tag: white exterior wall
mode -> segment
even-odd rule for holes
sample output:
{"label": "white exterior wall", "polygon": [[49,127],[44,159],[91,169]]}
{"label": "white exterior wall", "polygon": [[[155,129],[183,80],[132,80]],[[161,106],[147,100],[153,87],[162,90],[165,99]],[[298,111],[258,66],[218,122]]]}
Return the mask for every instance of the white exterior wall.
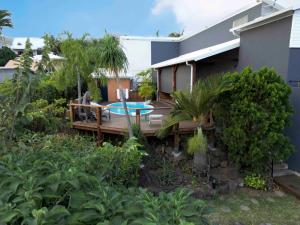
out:
{"label": "white exterior wall", "polygon": [[299,9],[295,11],[293,17],[292,27],[290,43],[290,48],[300,48],[300,9]]}
{"label": "white exterior wall", "polygon": [[146,40],[132,39],[124,37],[120,37],[120,42],[123,48],[128,60],[128,66],[127,73],[124,75],[131,78],[135,78],[138,73],[142,71],[151,67],[151,40]]}

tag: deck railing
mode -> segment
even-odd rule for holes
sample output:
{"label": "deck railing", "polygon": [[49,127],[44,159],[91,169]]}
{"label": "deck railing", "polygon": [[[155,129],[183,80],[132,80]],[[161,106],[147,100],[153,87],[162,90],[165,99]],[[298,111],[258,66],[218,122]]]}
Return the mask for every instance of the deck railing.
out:
{"label": "deck railing", "polygon": [[[75,113],[77,109],[81,110],[81,108],[89,108],[95,111],[96,113],[96,121],[98,126],[102,125],[101,124],[102,116],[102,110],[119,109],[124,109],[124,107],[120,106],[99,105],[87,105],[74,103],[70,103],[69,105],[70,115],[70,121],[72,125],[75,120]],[[149,108],[130,108],[130,111],[135,110],[135,117],[136,123],[139,127],[141,124],[141,111],[145,111],[149,110],[153,111],[162,110],[170,110],[173,108],[171,107],[153,107]]]}

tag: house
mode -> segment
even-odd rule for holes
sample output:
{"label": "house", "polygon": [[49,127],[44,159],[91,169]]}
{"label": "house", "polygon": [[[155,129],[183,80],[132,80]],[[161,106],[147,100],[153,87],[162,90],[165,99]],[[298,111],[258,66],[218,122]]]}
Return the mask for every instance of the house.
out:
{"label": "house", "polygon": [[158,94],[157,95],[159,100],[169,99],[172,92],[178,90],[191,90],[195,82],[199,79],[211,75],[233,71],[241,71],[244,67],[251,66],[255,70],[265,66],[274,68],[293,89],[291,98],[295,111],[295,115],[292,122],[292,127],[288,128],[287,132],[292,142],[296,148],[296,153],[289,159],[289,167],[300,172],[300,139],[298,133],[300,126],[300,86],[299,88],[300,77],[300,1],[294,1],[294,5],[289,5],[279,4],[274,1],[266,1],[264,0],[253,4],[230,16],[208,28],[197,33],[186,37],[181,38],[174,42],[156,43],[154,45],[160,45],[152,48],[152,56],[160,55],[156,58],[152,59],[152,66],[157,72],[156,78]]}
{"label": "house", "polygon": [[31,43],[31,47],[33,54],[34,55],[38,55],[42,53],[42,49],[44,48],[45,44],[44,45],[44,40],[43,38],[25,37],[15,37],[17,38],[13,38],[12,43],[9,47],[18,55],[20,55],[24,52],[27,39],[29,39],[30,43]]}

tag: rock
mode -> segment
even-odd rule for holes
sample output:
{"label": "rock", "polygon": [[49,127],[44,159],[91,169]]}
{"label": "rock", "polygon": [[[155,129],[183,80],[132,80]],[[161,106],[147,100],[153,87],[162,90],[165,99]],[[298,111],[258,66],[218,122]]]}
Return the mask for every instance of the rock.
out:
{"label": "rock", "polygon": [[245,224],[240,222],[236,222],[232,225],[245,225]]}
{"label": "rock", "polygon": [[240,179],[240,177],[239,170],[237,168],[233,167],[228,167],[226,168],[214,168],[210,170],[210,175],[216,179],[219,181],[217,182],[226,182],[230,180],[236,180]]}
{"label": "rock", "polygon": [[220,164],[221,167],[223,168],[228,167],[228,161],[222,161]]}
{"label": "rock", "polygon": [[230,188],[228,183],[224,183],[226,184],[223,184],[217,187],[217,193],[222,194],[228,194],[230,192]]}
{"label": "rock", "polygon": [[279,197],[283,197],[286,196],[284,192],[280,191],[275,191],[274,194]]}
{"label": "rock", "polygon": [[186,159],[185,155],[181,152],[177,152],[173,151],[172,153],[173,159],[172,157],[172,162],[174,166],[178,166],[180,162]]}
{"label": "rock", "polygon": [[221,211],[226,213],[230,213],[233,211],[228,207],[223,207],[222,206]]}
{"label": "rock", "polygon": [[242,205],[241,204],[240,209],[243,211],[250,211],[250,208],[248,206]]}
{"label": "rock", "polygon": [[214,157],[211,157],[210,162],[210,167],[212,168],[216,168],[220,166],[221,162],[218,158]]}
{"label": "rock", "polygon": [[240,182],[237,180],[231,180],[228,182],[229,188],[229,192],[236,192],[239,187]]}
{"label": "rock", "polygon": [[255,199],[252,198],[250,201],[254,204],[257,205],[259,205],[259,202]]}

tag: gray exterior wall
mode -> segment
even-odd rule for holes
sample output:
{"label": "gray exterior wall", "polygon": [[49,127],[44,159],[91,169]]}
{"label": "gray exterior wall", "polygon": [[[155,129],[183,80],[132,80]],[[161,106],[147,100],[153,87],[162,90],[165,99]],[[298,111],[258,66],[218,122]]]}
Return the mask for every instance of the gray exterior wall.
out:
{"label": "gray exterior wall", "polygon": [[292,17],[288,17],[283,19],[269,24],[245,31],[241,33],[241,40],[239,61],[238,70],[242,71],[245,67],[250,66],[255,70],[265,66],[269,67],[273,67],[286,80],[288,71],[289,51],[289,46],[291,30]]}
{"label": "gray exterior wall", "polygon": [[299,172],[300,172],[300,139],[299,135],[300,121],[300,89],[299,85],[300,79],[300,48],[293,48],[289,50],[289,64],[287,80],[288,82],[292,87],[291,103],[292,103],[294,110],[294,115],[292,119],[292,123],[290,127],[287,128],[287,133],[295,147],[295,154],[289,159],[288,163],[290,168]]}
{"label": "gray exterior wall", "polygon": [[218,44],[226,42],[237,38],[229,31],[233,26],[233,22],[238,19],[244,16],[248,15],[249,21],[261,16],[262,14],[262,5],[260,4],[250,9],[232,17],[212,27],[193,36],[179,43],[179,55],[185,54],[194,51],[198,50]]}
{"label": "gray exterior wall", "polygon": [[0,68],[0,82],[1,82],[6,79],[10,79],[14,77],[13,76],[16,71],[15,69]]}
{"label": "gray exterior wall", "polygon": [[230,51],[208,58],[197,63],[196,76],[197,79],[202,79],[208,76],[214,75],[223,74],[227,72],[233,72],[237,70],[238,58],[239,53],[239,49],[235,49]]}
{"label": "gray exterior wall", "polygon": [[169,59],[174,58],[178,56],[178,51],[179,43],[177,42],[158,42],[154,41],[152,42],[151,43],[151,63],[152,65]]}
{"label": "gray exterior wall", "polygon": [[167,93],[172,93],[173,90],[172,85],[172,67],[166,67],[161,70],[161,91]]}
{"label": "gray exterior wall", "polygon": [[176,90],[186,91],[190,89],[191,76],[191,68],[188,66],[184,64],[182,64],[178,66],[176,76]]}

